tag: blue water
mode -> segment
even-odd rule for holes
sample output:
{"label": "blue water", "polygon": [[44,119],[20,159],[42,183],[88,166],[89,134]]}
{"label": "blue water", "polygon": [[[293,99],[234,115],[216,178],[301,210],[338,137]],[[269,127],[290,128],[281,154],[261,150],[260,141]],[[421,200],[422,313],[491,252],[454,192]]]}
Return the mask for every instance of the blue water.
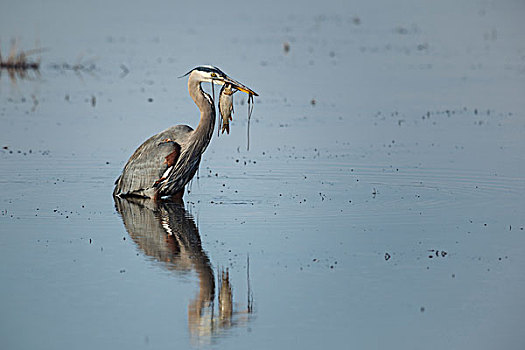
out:
{"label": "blue water", "polygon": [[[522,349],[524,313],[525,174],[525,67],[522,14],[525,9],[521,1],[376,2],[268,3],[262,4],[209,2],[189,5],[161,1],[147,4],[26,1],[0,5],[1,53],[6,56],[11,38],[18,38],[19,49],[46,48],[30,59],[41,59],[41,71],[13,79],[2,69],[0,81],[0,341],[6,349],[181,348],[253,349],[384,348]],[[186,80],[177,78],[196,65],[212,63],[259,93],[250,125],[250,151],[246,151],[247,102],[238,93],[230,135],[214,136],[182,207],[141,203],[116,204],[111,195],[113,183],[133,150],[151,135],[175,124],[197,125],[199,113],[187,93]]]}

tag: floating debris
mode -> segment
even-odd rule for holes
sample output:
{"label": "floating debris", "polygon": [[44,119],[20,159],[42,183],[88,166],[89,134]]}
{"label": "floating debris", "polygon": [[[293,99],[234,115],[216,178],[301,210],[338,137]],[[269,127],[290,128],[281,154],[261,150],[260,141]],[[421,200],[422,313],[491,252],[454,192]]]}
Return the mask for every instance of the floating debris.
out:
{"label": "floating debris", "polygon": [[428,250],[428,252],[436,254],[434,255],[431,254],[427,257],[430,258],[437,257],[441,257],[445,258],[444,257],[449,254],[447,252],[443,250],[439,250],[431,249],[432,250]]}
{"label": "floating debris", "polygon": [[288,42],[284,42],[283,45],[283,49],[286,55],[290,50],[290,43]]}
{"label": "floating debris", "polygon": [[66,62],[60,64],[58,63],[52,63],[49,67],[56,70],[61,71],[72,71],[77,74],[84,73],[92,74],[96,70],[96,66],[94,62],[97,58],[93,57],[83,61],[83,56],[82,54],[77,58],[77,62],[74,64],[70,64]]}
{"label": "floating debris", "polygon": [[121,75],[120,73],[120,78],[124,78],[125,76],[129,74],[130,71],[126,65],[122,64],[121,63],[120,67],[122,71]]}

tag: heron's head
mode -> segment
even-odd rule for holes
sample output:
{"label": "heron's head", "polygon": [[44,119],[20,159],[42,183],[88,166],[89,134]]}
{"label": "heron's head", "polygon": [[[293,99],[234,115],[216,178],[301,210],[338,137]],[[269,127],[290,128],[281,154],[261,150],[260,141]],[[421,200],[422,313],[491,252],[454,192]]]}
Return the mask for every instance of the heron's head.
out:
{"label": "heron's head", "polygon": [[251,95],[258,96],[258,94],[243,84],[229,77],[228,75],[218,68],[214,66],[205,65],[203,66],[199,66],[193,69],[183,76],[193,75],[200,82],[208,82],[220,85],[231,84],[233,88]]}

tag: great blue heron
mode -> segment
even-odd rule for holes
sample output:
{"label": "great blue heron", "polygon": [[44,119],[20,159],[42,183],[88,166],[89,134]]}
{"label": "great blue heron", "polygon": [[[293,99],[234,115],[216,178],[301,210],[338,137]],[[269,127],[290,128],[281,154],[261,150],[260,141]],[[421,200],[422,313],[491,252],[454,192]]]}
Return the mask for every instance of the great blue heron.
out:
{"label": "great blue heron", "polygon": [[200,66],[193,69],[184,76],[188,76],[188,91],[201,113],[200,122],[195,130],[186,125],[179,125],[171,127],[149,138],[135,151],[126,164],[121,174],[115,183],[114,195],[123,197],[134,196],[158,199],[165,196],[170,196],[175,200],[181,201],[184,191],[185,185],[192,179],[198,168],[201,158],[211,139],[215,124],[215,108],[214,101],[211,96],[202,90],[201,83],[208,82],[221,85],[230,84],[236,89],[254,96],[259,96],[254,91],[229,77],[217,67],[211,66]]}

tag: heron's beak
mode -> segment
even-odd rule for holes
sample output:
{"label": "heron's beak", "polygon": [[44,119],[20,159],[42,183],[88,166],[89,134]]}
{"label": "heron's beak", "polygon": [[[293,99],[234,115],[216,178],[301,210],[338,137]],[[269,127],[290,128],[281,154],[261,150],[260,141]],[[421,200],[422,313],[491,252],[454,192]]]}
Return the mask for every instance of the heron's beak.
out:
{"label": "heron's beak", "polygon": [[222,85],[227,84],[231,84],[233,88],[237,89],[238,90],[254,96],[259,96],[256,92],[252,90],[243,84],[231,78],[226,76],[226,77],[215,80],[217,83]]}

